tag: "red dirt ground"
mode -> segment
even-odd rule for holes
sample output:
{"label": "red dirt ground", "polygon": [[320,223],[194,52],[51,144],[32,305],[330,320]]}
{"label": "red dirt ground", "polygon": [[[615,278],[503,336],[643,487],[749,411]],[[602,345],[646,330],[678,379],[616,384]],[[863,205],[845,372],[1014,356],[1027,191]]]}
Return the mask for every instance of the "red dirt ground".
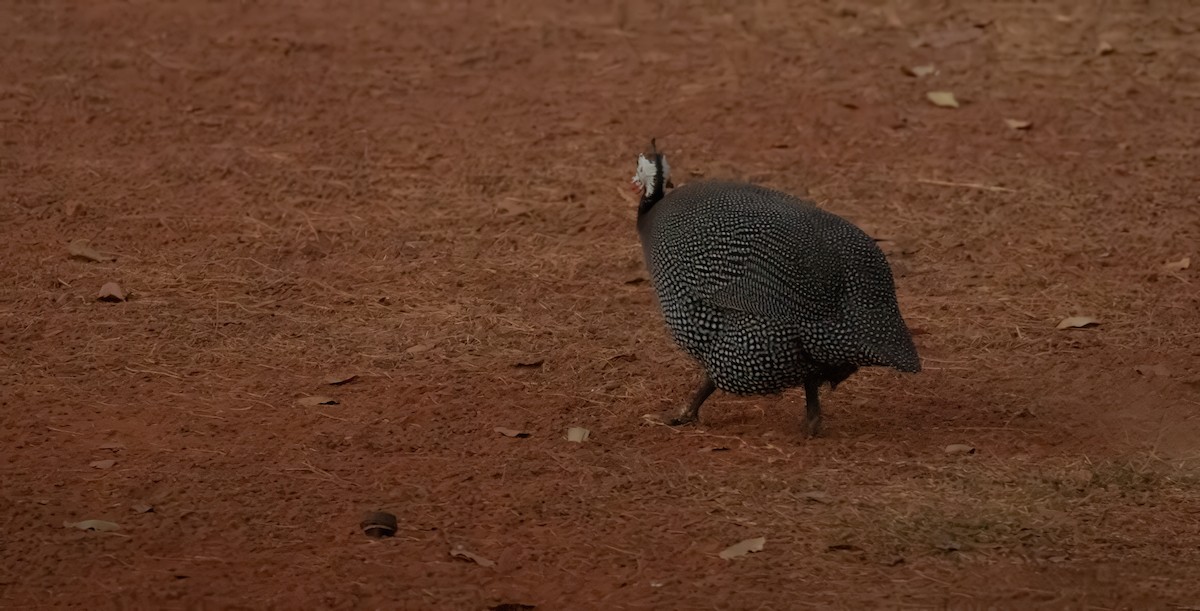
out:
{"label": "red dirt ground", "polygon": [[[515,602],[542,609],[1051,608],[1160,608],[1200,606],[1200,145],[1200,10],[1191,2],[1010,3],[726,2],[615,3],[495,2],[97,2],[6,2],[0,21],[0,217],[4,279],[0,305],[0,607],[482,609]],[[807,195],[883,238],[927,370],[915,376],[868,370],[826,396],[828,436],[810,441],[799,437],[803,398],[713,398],[699,427],[674,430],[641,418],[685,401],[699,373],[669,341],[645,280],[627,180],[651,135],[670,155],[678,183],[701,176],[743,178]],[[363,513],[379,508],[399,516],[395,538],[370,540],[357,527]],[[723,561],[718,551],[749,537],[766,538],[763,552]],[[67,244],[84,238],[113,261],[70,259]],[[90,518],[119,523],[117,532],[86,532],[63,526]],[[1059,320],[1079,314],[1100,319],[1100,327],[1057,331]],[[109,280],[132,292],[125,304],[95,300]],[[924,98],[930,90],[953,91],[963,106],[939,109]],[[457,545],[496,563],[490,567],[450,557]],[[339,405],[299,406],[298,397],[335,396]],[[569,426],[591,429],[587,443],[565,441]],[[901,69],[927,63],[938,73],[914,78]],[[503,438],[493,427],[527,429],[531,438]],[[360,376],[340,387],[322,381],[341,372]],[[956,442],[978,448],[974,455],[945,453]],[[1163,267],[1189,256],[1191,269]]]}

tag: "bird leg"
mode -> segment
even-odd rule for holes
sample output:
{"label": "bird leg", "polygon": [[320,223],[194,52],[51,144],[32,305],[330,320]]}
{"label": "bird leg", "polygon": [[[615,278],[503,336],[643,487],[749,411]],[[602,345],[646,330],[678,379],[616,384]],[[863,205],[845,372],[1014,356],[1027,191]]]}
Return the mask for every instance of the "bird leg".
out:
{"label": "bird leg", "polygon": [[806,416],[803,427],[807,436],[812,437],[817,437],[821,431],[822,418],[819,401],[819,381],[806,381],[804,385],[806,396]]}
{"label": "bird leg", "polygon": [[675,426],[692,423],[698,420],[699,411],[701,406],[705,401],[716,389],[715,385],[709,377],[705,375],[690,404],[682,409],[676,416],[668,419],[667,424]]}

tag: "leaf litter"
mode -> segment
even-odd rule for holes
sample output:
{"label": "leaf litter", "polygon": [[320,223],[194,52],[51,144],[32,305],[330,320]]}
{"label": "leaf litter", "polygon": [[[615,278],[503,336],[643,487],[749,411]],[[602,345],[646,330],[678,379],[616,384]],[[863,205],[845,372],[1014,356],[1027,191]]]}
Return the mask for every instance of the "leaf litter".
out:
{"label": "leaf litter", "polygon": [[926,99],[936,106],[946,108],[959,108],[960,104],[953,93],[946,91],[932,91],[926,93]]}
{"label": "leaf litter", "polygon": [[531,436],[531,433],[527,431],[514,429],[503,427],[494,427],[494,431],[504,436],[514,438],[527,438]]}
{"label": "leaf litter", "polygon": [[331,397],[319,395],[307,396],[296,400],[296,404],[300,406],[311,407],[321,405],[335,405],[339,403],[338,400]]}
{"label": "leaf litter", "polygon": [[127,300],[128,294],[117,282],[107,282],[102,286],[97,295],[97,300],[105,302],[123,302]]}
{"label": "leaf litter", "polygon": [[356,373],[351,373],[345,372],[343,373],[335,374],[325,377],[325,383],[329,385],[337,386],[346,384],[356,380],[360,376]]}
{"label": "leaf litter", "polygon": [[72,241],[68,246],[68,253],[71,258],[79,259],[94,262],[108,262],[115,261],[115,257],[109,255],[105,255],[94,249],[91,245],[89,240],[80,238]]}
{"label": "leaf litter", "polygon": [[719,555],[722,559],[729,560],[746,555],[750,553],[756,553],[762,551],[765,545],[765,537],[758,537],[756,538],[746,539],[728,547],[720,552]]}
{"label": "leaf litter", "polygon": [[1163,268],[1168,271],[1177,272],[1189,269],[1191,262],[1190,257],[1186,256],[1177,261],[1170,261],[1163,264]]}
{"label": "leaf litter", "polygon": [[1055,329],[1060,330],[1078,328],[1087,328],[1101,325],[1100,321],[1094,318],[1086,316],[1075,316],[1073,317],[1068,317],[1059,322]]}
{"label": "leaf litter", "polygon": [[495,566],[495,562],[487,558],[466,550],[460,546],[450,549],[450,554],[452,558],[473,562],[485,568],[490,568]]}
{"label": "leaf litter", "polygon": [[909,67],[905,66],[901,67],[902,72],[907,75],[912,77],[919,78],[936,74],[937,70],[935,66],[931,64],[927,65],[921,65]]}

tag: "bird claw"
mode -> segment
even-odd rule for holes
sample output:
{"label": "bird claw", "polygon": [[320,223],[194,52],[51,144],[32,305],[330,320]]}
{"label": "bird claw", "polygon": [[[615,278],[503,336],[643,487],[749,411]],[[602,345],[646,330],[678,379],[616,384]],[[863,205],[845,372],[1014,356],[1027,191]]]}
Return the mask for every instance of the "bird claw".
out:
{"label": "bird claw", "polygon": [[696,423],[698,419],[697,415],[693,414],[682,413],[680,414],[672,415],[668,414],[664,415],[663,419],[669,426],[682,426]]}
{"label": "bird claw", "polygon": [[820,436],[822,431],[822,418],[818,416],[812,419],[806,418],[803,424],[803,431],[806,437],[811,438],[815,438]]}

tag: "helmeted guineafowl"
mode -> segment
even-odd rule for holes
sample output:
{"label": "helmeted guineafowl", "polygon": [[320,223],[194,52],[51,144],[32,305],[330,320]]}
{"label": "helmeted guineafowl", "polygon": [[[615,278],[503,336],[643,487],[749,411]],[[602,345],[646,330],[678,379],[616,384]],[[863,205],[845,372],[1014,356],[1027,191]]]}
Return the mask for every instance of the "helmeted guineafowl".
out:
{"label": "helmeted guineafowl", "polygon": [[696,421],[702,404],[717,388],[740,395],[774,394],[800,385],[806,390],[806,432],[818,435],[821,422],[819,386],[827,382],[833,389],[862,366],[888,366],[904,372],[919,372],[922,364],[897,304],[893,278],[884,255],[867,234],[846,220],[789,194],[749,184],[713,181],[691,183],[664,194],[671,181],[666,157],[655,151],[638,157],[634,186],[641,194],[637,224],[645,260],[665,321],[678,345],[703,365],[706,374],[692,401],[668,422],[675,425]]}

